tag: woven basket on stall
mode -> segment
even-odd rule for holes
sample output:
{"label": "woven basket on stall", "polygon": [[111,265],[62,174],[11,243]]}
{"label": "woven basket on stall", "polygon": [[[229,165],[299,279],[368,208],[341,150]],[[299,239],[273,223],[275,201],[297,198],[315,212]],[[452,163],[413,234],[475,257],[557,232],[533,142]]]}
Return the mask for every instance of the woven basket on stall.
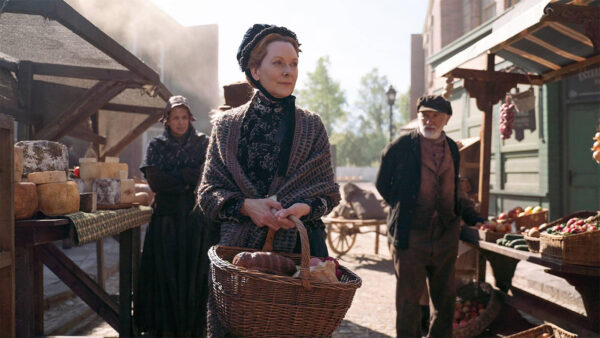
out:
{"label": "woven basket on stall", "polygon": [[487,304],[484,311],[472,321],[465,326],[453,329],[452,337],[456,338],[469,337],[473,337],[482,333],[494,320],[500,312],[502,306],[502,302],[490,284],[486,283],[482,283],[478,286],[472,284],[468,284],[463,286],[457,290],[457,296],[471,300],[485,298],[487,299]]}
{"label": "woven basket on stall", "polygon": [[[351,304],[356,290],[362,283],[361,279],[347,268],[340,266],[342,276],[339,282],[333,283],[309,281],[310,248],[306,231],[303,225],[297,218],[291,217],[299,231],[302,247],[301,254],[278,253],[294,260],[296,264],[301,265],[300,278],[272,275],[236,266],[230,263],[236,254],[243,251],[258,251],[245,248],[221,246],[214,246],[208,251],[211,262],[211,275],[218,318],[224,327],[235,336],[250,337],[269,337],[300,336],[321,337],[330,336],[340,324]],[[264,247],[272,247],[272,237],[270,233]]]}
{"label": "woven basket on stall", "polygon": [[[573,234],[565,236],[550,234],[542,232],[540,238],[540,250],[542,258],[559,259],[567,263],[590,266],[600,266],[600,231],[594,231],[592,232],[586,232],[578,234]],[[592,216],[596,219],[600,219],[600,212],[596,211],[579,211],[550,223],[549,227],[563,223],[574,217],[585,218]]]}
{"label": "woven basket on stall", "polygon": [[535,227],[548,222],[548,210],[544,210],[538,213],[528,214],[524,215],[513,219],[515,223],[517,230],[520,230],[521,228],[528,229]]}
{"label": "woven basket on stall", "polygon": [[538,237],[532,237],[528,236],[526,232],[522,232],[524,238],[527,243],[529,251],[534,253],[538,253],[540,249],[540,238]]}
{"label": "woven basket on stall", "polygon": [[546,333],[550,334],[552,338],[577,338],[578,336],[577,334],[571,333],[555,325],[548,323],[546,323],[541,325],[506,337],[507,338],[539,338],[542,334]]}

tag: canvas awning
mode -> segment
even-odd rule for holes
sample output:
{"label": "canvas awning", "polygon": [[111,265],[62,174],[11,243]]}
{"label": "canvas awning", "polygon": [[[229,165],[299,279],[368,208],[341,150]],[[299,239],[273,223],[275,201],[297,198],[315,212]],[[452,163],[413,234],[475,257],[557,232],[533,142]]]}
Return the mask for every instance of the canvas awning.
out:
{"label": "canvas awning", "polygon": [[443,76],[452,76],[456,69],[469,60],[487,53],[491,53],[511,62],[518,67],[519,72],[538,76],[530,76],[530,82],[540,84],[554,80],[600,63],[600,0],[558,0],[554,1],[542,1],[524,9],[528,5],[527,1],[518,4],[493,23],[492,33],[435,67],[436,74]]}
{"label": "canvas awning", "polygon": [[171,92],[161,81],[157,72],[93,24],[62,0],[22,0],[6,2],[0,9],[0,109],[14,116],[16,120],[33,126],[34,133],[28,137],[38,139],[57,140],[64,136],[75,137],[98,145],[100,157],[117,155],[131,142],[159,120]]}

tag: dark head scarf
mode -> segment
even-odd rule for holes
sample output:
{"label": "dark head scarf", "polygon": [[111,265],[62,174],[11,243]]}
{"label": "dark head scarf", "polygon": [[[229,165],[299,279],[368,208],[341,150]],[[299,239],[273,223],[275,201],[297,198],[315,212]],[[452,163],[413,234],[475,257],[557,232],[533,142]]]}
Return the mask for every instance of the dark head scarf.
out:
{"label": "dark head scarf", "polygon": [[188,111],[190,115],[190,123],[196,120],[191,112],[190,106],[187,99],[181,95],[170,96],[162,116],[159,120],[163,125],[166,125],[170,113],[172,109],[178,106],[184,106]]}

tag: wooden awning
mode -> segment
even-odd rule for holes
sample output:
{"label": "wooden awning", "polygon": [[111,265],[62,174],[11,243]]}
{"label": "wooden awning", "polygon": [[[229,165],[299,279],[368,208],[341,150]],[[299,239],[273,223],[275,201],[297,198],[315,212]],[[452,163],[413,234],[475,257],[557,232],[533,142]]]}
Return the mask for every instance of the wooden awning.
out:
{"label": "wooden awning", "polygon": [[[0,93],[12,90],[11,95],[0,95],[0,106],[19,121],[34,126],[35,133],[30,137],[38,139],[57,140],[64,136],[72,136],[102,146],[100,157],[117,155],[133,140],[158,121],[171,92],[161,81],[157,72],[93,24],[62,0],[21,0],[6,2],[0,9],[0,70],[1,74]],[[123,125],[127,128],[103,128],[103,120]],[[6,74],[14,73],[14,81]],[[88,122],[92,116],[92,127]],[[53,98],[52,104],[47,103]]]}
{"label": "wooden awning", "polygon": [[[529,84],[540,85],[600,64],[600,0],[558,0],[554,1],[542,1],[534,5],[527,2],[521,2],[494,21],[491,33],[471,46],[458,53],[435,68],[436,74],[447,77],[448,89],[451,90],[453,77],[464,79],[464,86],[470,97],[475,98],[477,106],[483,113],[481,137],[478,195],[481,203],[481,215],[487,216],[489,201],[489,181],[491,146],[491,134],[493,106],[506,96],[504,95],[518,84]],[[486,69],[468,69],[459,67],[475,58],[487,54],[487,62]],[[497,72],[495,54],[512,62],[514,66]]]}
{"label": "wooden awning", "polygon": [[463,78],[459,67],[467,61],[486,53],[494,54],[513,63],[518,74],[528,74],[529,78],[520,79],[538,85],[581,71],[586,68],[600,64],[600,0],[559,0],[555,1],[543,1],[526,9],[520,8],[527,3],[520,3],[503,15],[493,24],[492,33],[439,65],[435,69],[437,75]]}

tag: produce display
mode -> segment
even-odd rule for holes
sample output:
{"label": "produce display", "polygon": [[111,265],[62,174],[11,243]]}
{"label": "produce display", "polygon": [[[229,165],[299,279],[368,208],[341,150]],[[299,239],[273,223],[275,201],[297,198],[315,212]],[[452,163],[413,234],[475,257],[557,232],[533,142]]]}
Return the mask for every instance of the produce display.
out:
{"label": "produce display", "polygon": [[548,228],[544,231],[549,234],[565,236],[587,232],[597,231],[600,226],[600,221],[594,220],[593,216],[585,219],[577,217],[570,218],[567,222],[563,223]]}
{"label": "produce display", "polygon": [[598,163],[600,163],[600,132],[596,132],[596,133],[593,139],[594,141],[591,151],[593,152],[593,156],[594,160]]}
{"label": "produce display", "polygon": [[461,328],[465,326],[475,320],[485,309],[486,305],[482,301],[478,300],[464,300],[458,297],[457,298],[455,304],[455,310],[453,320],[453,329]]}
{"label": "produce display", "polygon": [[513,124],[515,116],[515,108],[514,104],[509,104],[509,99],[501,106],[500,111],[500,125],[499,129],[500,131],[500,135],[503,140],[511,137],[513,130]]}

